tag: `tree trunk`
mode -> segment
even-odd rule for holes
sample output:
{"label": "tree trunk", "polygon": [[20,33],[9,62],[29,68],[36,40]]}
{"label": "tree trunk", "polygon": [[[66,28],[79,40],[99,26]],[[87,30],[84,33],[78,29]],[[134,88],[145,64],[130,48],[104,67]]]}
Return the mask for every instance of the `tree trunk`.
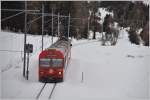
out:
{"label": "tree trunk", "polygon": [[93,28],[94,26],[93,33],[93,39],[96,39],[96,29],[95,16],[95,11],[93,11],[94,17],[94,21]]}

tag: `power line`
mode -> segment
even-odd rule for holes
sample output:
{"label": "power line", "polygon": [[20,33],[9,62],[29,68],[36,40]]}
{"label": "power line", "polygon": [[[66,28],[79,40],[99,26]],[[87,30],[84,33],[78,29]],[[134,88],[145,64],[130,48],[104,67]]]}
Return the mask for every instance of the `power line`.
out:
{"label": "power line", "polygon": [[[59,15],[47,13],[44,13],[44,16],[49,16],[58,17],[58,16]],[[29,12],[28,14],[29,14],[42,15],[42,13],[34,13],[36,12],[32,13]],[[59,16],[60,17],[63,17],[66,18],[64,17],[68,18],[70,16],[60,15]],[[76,19],[80,20],[82,18],[70,18],[72,19]]]}
{"label": "power line", "polygon": [[46,22],[44,23],[46,24],[52,21],[51,19]]}
{"label": "power line", "polygon": [[[46,24],[53,21],[52,20],[51,18],[50,20],[49,20],[46,22],[44,23]],[[56,17],[52,19],[58,19]],[[56,20],[55,22],[57,22]]]}
{"label": "power line", "polygon": [[30,24],[42,17],[42,16],[39,17],[27,23],[28,24]]}
{"label": "power line", "polygon": [[28,32],[30,29],[32,23],[36,21],[40,18],[43,16],[41,16],[27,23],[28,24],[29,24],[28,28],[26,32]]}
{"label": "power line", "polygon": [[0,10],[5,11],[15,11],[19,12],[22,11],[26,11],[24,12],[29,11],[29,12],[32,11],[39,12],[41,10],[31,10],[19,9],[0,9]]}
{"label": "power line", "polygon": [[24,13],[24,11],[21,12],[8,17],[2,19],[1,22],[7,20],[20,14]]}
{"label": "power line", "polygon": [[[59,15],[47,13],[44,13],[44,16],[50,16],[57,17]],[[27,14],[33,14],[38,15],[42,15],[42,13],[30,13],[30,12]],[[62,17],[67,17],[69,16],[61,15],[59,16]]]}

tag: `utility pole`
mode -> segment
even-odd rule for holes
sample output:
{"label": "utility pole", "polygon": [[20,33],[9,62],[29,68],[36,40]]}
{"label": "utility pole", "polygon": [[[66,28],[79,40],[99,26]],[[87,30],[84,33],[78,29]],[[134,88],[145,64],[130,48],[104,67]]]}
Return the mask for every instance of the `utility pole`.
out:
{"label": "utility pole", "polygon": [[89,23],[90,17],[88,17],[88,37],[89,35]]}
{"label": "utility pole", "polygon": [[51,28],[52,36],[52,45],[53,43],[53,7],[52,10],[52,30]]}
{"label": "utility pole", "polygon": [[[24,25],[24,33],[25,31],[24,36],[24,57],[23,70],[23,76],[25,77],[26,63],[26,39],[27,29],[27,25],[26,27],[27,23],[27,14],[25,10],[25,16]],[[27,1],[25,1],[25,9],[26,11],[27,9]]]}
{"label": "utility pole", "polygon": [[60,29],[59,24],[59,12],[58,14],[58,32],[57,36],[59,36],[59,27]]}
{"label": "utility pole", "polygon": [[29,51],[27,54],[27,65],[26,76],[27,81],[29,77]]}
{"label": "utility pole", "polygon": [[69,40],[69,36],[70,28],[70,14],[69,12],[68,23],[68,38]]}
{"label": "utility pole", "polygon": [[27,59],[27,63],[26,74],[26,78],[28,81],[29,75],[29,53],[32,53],[33,51],[33,45],[28,43],[27,45],[26,43],[26,47]]}
{"label": "utility pole", "polygon": [[44,4],[42,4],[42,52],[43,50],[43,41],[44,29]]}
{"label": "utility pole", "polygon": [[103,21],[101,25],[102,29],[101,27],[102,31],[102,41],[104,36],[103,27]]}

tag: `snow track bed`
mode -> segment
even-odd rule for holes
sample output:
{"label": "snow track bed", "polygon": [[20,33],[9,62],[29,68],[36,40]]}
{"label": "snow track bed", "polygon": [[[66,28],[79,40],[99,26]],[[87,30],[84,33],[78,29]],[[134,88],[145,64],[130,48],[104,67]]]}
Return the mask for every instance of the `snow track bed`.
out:
{"label": "snow track bed", "polygon": [[53,84],[45,83],[44,84],[36,97],[36,99],[51,99],[52,96],[55,88],[56,87],[56,83]]}
{"label": "snow track bed", "polygon": [[[150,63],[149,62],[150,58],[149,47],[142,46],[136,45],[130,43],[128,38],[127,31],[124,29],[120,31],[120,35],[116,46],[101,46],[101,41],[95,40],[77,40],[73,39],[72,42],[71,59],[69,64],[64,82],[58,83],[53,92],[51,99],[54,100],[89,100],[112,99],[117,99],[121,100],[124,99],[128,100],[135,99],[148,99],[149,77],[148,75],[149,71],[149,67]],[[35,99],[42,88],[44,84],[38,81],[38,57],[41,50],[41,36],[36,36],[28,35],[27,39],[29,43],[33,44],[34,48],[33,52],[30,56],[29,76],[29,80],[25,80],[22,75],[23,64],[22,59],[21,53],[14,53],[0,52],[0,66],[4,72],[1,72],[1,83],[2,87],[1,91],[2,95],[1,94],[2,99]],[[18,38],[8,39],[0,38],[0,49],[11,49],[11,45],[14,50],[23,50],[23,38],[23,34],[18,34],[6,32],[1,32],[0,37],[16,37]],[[48,83],[47,84],[42,91],[38,99],[47,99],[50,95],[54,84]],[[44,40],[44,48],[50,47],[51,43],[51,37],[45,35]],[[58,40],[55,37],[54,40]],[[18,46],[18,43],[22,45]]]}

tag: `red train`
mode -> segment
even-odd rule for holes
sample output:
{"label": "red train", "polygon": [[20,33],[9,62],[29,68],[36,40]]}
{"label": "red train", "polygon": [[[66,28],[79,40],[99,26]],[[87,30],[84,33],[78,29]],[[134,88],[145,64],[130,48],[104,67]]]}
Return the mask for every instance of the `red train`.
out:
{"label": "red train", "polygon": [[42,82],[51,82],[49,83],[58,82],[62,82],[64,79],[65,72],[71,57],[71,47],[72,45],[70,40],[63,37],[64,38],[61,38],[53,44],[48,48],[41,52],[39,56],[39,81]]}

